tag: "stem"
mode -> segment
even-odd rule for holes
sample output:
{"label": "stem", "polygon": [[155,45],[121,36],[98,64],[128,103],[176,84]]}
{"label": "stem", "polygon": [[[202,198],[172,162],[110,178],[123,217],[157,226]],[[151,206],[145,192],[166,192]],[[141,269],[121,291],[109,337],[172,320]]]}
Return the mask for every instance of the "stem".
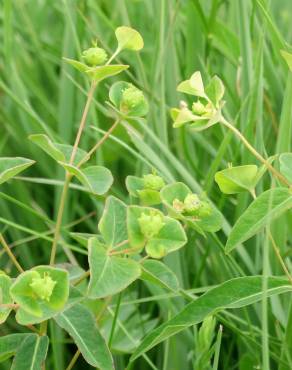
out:
{"label": "stem", "polygon": [[120,50],[118,47],[107,62],[106,65],[109,65],[115,57],[119,54],[121,50]]}
{"label": "stem", "polygon": [[[60,235],[65,204],[66,199],[72,175],[66,171],[65,183],[64,184],[61,196],[57,217],[56,225],[53,242],[51,252],[50,265],[53,265],[55,261],[57,246]],[[96,86],[96,82],[93,80],[88,94],[87,99],[82,116],[77,134],[71,155],[69,163],[73,165],[81,137],[83,131],[86,123],[86,119]]]}
{"label": "stem", "polygon": [[47,320],[43,322],[40,324],[40,331],[39,331],[41,336],[44,335],[46,335],[47,330],[47,326],[48,322]]}
{"label": "stem", "polygon": [[60,200],[55,229],[50,258],[50,265],[53,265],[55,261],[56,252],[57,248],[58,241],[59,241],[62,224],[63,215],[65,206],[65,203],[68,191],[69,185],[71,179],[71,175],[67,172],[66,173],[65,182],[63,188]]}
{"label": "stem", "polygon": [[292,277],[280,253],[280,251],[270,231],[268,231],[268,235],[272,245],[274,251],[279,261],[284,272],[289,280],[292,286]]}
{"label": "stem", "polygon": [[74,281],[73,285],[75,286],[82,282],[83,280],[90,276],[90,270],[87,270],[84,274],[79,277],[76,281]]}
{"label": "stem", "polygon": [[231,124],[223,117],[222,118],[220,122],[232,131],[243,143],[255,157],[267,167],[270,172],[284,184],[289,187],[291,186],[291,185],[287,179],[269,163],[261,154],[257,152],[257,151],[248,141],[236,127]]}
{"label": "stem", "polygon": [[77,350],[74,355],[66,369],[67,370],[71,370],[75,364],[78,359],[78,358],[80,354],[80,352],[81,351]]}
{"label": "stem", "polygon": [[77,151],[79,143],[80,143],[81,136],[85,126],[88,113],[91,101],[93,97],[94,92],[96,87],[96,83],[97,82],[93,81],[90,88],[85,106],[82,116],[78,131],[76,137],[75,141],[71,155],[69,164],[73,164]]}
{"label": "stem", "polygon": [[77,165],[78,168],[82,166],[85,162],[87,162],[98,148],[107,140],[110,135],[118,125],[120,123],[120,119],[118,118],[110,128],[104,135],[92,148],[87,154]]}
{"label": "stem", "polygon": [[22,272],[23,274],[24,270],[18,262],[16,258],[10,249],[4,238],[2,234],[0,232],[0,241],[4,249],[16,267],[21,274]]}

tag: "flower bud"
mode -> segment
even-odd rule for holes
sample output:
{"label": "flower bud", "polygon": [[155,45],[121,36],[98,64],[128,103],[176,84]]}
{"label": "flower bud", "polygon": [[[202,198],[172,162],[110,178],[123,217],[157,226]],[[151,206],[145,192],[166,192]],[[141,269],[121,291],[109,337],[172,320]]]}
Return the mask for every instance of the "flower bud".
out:
{"label": "flower bud", "polygon": [[200,200],[198,195],[196,194],[188,194],[185,199],[184,202],[184,212],[190,214],[196,214],[198,210],[201,206],[201,200]]}
{"label": "flower bud", "polygon": [[142,233],[147,239],[150,239],[157,235],[161,229],[165,224],[163,220],[163,216],[159,213],[152,211],[148,214],[147,214],[143,212],[139,218],[138,219],[139,226]]}
{"label": "flower bud", "polygon": [[122,95],[121,104],[121,108],[125,111],[130,111],[135,108],[139,105],[143,103],[145,99],[143,92],[134,86],[131,86],[123,90]]}
{"label": "flower bud", "polygon": [[159,176],[152,174],[148,174],[143,176],[144,180],[144,188],[153,190],[160,191],[161,189],[165,184],[164,180]]}
{"label": "flower bud", "polygon": [[32,279],[32,281],[30,284],[30,286],[36,295],[43,300],[49,301],[56,283],[57,282],[53,280],[48,273],[43,273],[45,274],[42,278],[40,274],[38,274],[39,276]]}
{"label": "flower bud", "polygon": [[204,104],[203,104],[199,101],[192,103],[192,110],[194,114],[201,115],[205,113],[206,109]]}
{"label": "flower bud", "polygon": [[108,59],[106,51],[104,49],[96,47],[93,47],[83,51],[82,56],[85,62],[88,66],[92,67],[100,65],[103,65],[106,61]]}

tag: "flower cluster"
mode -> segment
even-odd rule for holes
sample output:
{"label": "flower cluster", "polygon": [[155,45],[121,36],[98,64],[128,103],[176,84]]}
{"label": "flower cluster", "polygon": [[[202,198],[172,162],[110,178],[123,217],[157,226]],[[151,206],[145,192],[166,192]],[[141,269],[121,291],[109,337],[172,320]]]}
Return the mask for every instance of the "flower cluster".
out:
{"label": "flower cluster", "polygon": [[43,277],[38,273],[36,272],[37,276],[36,276],[32,278],[32,282],[29,284],[33,291],[40,299],[44,300],[49,301],[55,287],[56,283],[46,271],[43,276]]}
{"label": "flower cluster", "polygon": [[210,205],[207,201],[201,200],[197,194],[188,194],[185,198],[183,202],[178,199],[174,199],[173,203],[173,207],[177,212],[182,214],[186,216],[191,216],[195,217],[202,218],[206,217],[210,215],[212,211],[212,209]]}
{"label": "flower cluster", "polygon": [[221,118],[221,109],[224,103],[222,100],[224,93],[224,86],[221,80],[215,75],[205,89],[200,72],[197,71],[192,75],[190,79],[179,84],[177,90],[184,93],[192,95],[197,97],[197,99],[192,105],[191,110],[184,101],[181,102],[179,108],[174,108],[170,111],[174,122],[173,126],[176,128],[180,127],[190,122],[191,127],[198,131],[205,129],[219,122]]}

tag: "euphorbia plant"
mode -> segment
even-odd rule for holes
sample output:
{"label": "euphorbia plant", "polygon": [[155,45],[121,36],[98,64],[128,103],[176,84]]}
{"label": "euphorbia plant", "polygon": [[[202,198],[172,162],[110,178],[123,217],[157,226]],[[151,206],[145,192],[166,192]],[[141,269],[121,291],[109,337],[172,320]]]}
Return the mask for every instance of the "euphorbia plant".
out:
{"label": "euphorbia plant", "polygon": [[[148,104],[144,94],[139,88],[126,81],[117,81],[110,86],[107,106],[114,121],[107,132],[87,151],[80,148],[80,143],[95,90],[99,83],[126,70],[130,66],[121,64],[112,64],[116,56],[124,49],[139,51],[143,46],[143,39],[137,31],[128,27],[119,27],[115,31],[118,45],[115,52],[109,57],[104,49],[95,44],[83,52],[79,60],[64,59],[71,65],[90,79],[90,87],[80,123],[73,146],[58,142],[42,133],[32,134],[29,139],[56,161],[65,171],[64,183],[57,212],[50,260],[24,271],[9,247],[4,236],[0,234],[0,242],[20,274],[11,277],[0,271],[0,324],[4,323],[12,310],[16,310],[15,321],[33,332],[3,336],[0,340],[0,359],[14,357],[11,369],[44,369],[50,337],[47,323],[51,320],[70,335],[78,349],[66,369],[72,369],[80,353],[89,365],[104,370],[115,369],[114,355],[120,352],[120,348],[115,335],[121,307],[121,297],[132,283],[139,279],[144,282],[154,284],[191,302],[176,316],[153,331],[156,322],[140,330],[136,328],[134,345],[122,349],[132,355],[131,362],[161,341],[181,330],[197,323],[204,322],[199,334],[199,342],[209,361],[215,348],[212,344],[215,319],[211,317],[221,309],[240,307],[258,301],[261,297],[262,278],[258,276],[234,279],[216,287],[196,300],[181,288],[175,275],[165,262],[164,257],[181,249],[191,240],[190,235],[206,237],[206,233],[214,233],[220,230],[224,221],[221,213],[205,193],[197,193],[184,183],[176,181],[169,182],[155,169],[151,169],[141,177],[127,176],[126,184],[130,200],[126,203],[115,196],[108,194],[114,179],[109,169],[102,166],[89,164],[93,154],[99,149],[118,125],[130,126],[133,121],[142,119],[148,114]],[[261,169],[254,165],[230,168],[217,173],[215,179],[224,193],[231,194],[248,191],[255,197],[255,187],[266,169],[288,186],[289,155],[281,156],[281,173],[272,166],[271,162],[256,152],[237,129],[227,122],[222,113],[224,88],[220,79],[215,76],[205,88],[200,73],[196,72],[190,79],[179,84],[179,91],[197,96],[190,109],[183,101],[180,108],[171,110],[175,128],[190,124],[191,129],[202,130],[220,123],[231,129],[255,155],[262,163]],[[58,263],[63,216],[70,184],[74,180],[79,181],[89,196],[105,198],[103,211],[95,234],[75,233],[71,236],[86,248],[89,270],[67,263]],[[241,217],[230,234],[226,248],[227,252],[253,235],[268,222],[292,206],[292,197],[288,188],[277,187],[260,195]],[[21,158],[0,158],[0,183],[7,181],[33,164],[32,160]],[[292,288],[285,279],[271,277],[268,282],[267,295],[288,291]],[[111,300],[116,302],[113,319],[109,321],[104,312]],[[278,257],[290,280],[290,275],[279,253]]]}

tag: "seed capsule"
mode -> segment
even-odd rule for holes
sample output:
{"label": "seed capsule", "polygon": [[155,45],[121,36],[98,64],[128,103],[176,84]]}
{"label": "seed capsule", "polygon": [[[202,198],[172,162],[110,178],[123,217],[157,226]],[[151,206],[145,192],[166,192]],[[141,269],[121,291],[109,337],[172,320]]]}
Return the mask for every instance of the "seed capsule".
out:
{"label": "seed capsule", "polygon": [[100,65],[103,65],[106,61],[108,59],[106,51],[104,49],[96,47],[93,47],[83,51],[82,56],[85,62],[88,66],[92,67]]}
{"label": "seed capsule", "polygon": [[130,86],[123,91],[122,96],[121,102],[121,106],[124,111],[130,111],[135,108],[139,105],[143,103],[145,100],[145,98],[142,91],[138,89],[134,86]]}
{"label": "seed capsule", "polygon": [[161,189],[165,184],[164,180],[159,176],[152,174],[148,174],[143,176],[144,180],[144,186],[146,189],[157,190],[155,191],[160,191]]}

